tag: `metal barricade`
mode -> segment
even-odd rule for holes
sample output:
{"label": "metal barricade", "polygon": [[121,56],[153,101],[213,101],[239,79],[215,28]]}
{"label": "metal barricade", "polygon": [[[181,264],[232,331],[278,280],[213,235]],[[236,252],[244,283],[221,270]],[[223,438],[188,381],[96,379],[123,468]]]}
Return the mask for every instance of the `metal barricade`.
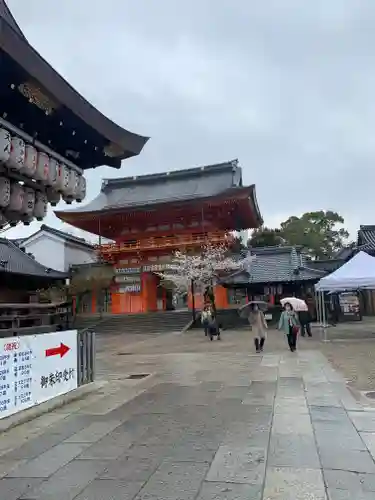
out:
{"label": "metal barricade", "polygon": [[78,386],[80,386],[93,382],[95,378],[95,359],[96,353],[95,336],[95,332],[89,328],[78,332],[77,338],[77,354],[78,358],[77,360],[78,374],[77,372],[78,380]]}

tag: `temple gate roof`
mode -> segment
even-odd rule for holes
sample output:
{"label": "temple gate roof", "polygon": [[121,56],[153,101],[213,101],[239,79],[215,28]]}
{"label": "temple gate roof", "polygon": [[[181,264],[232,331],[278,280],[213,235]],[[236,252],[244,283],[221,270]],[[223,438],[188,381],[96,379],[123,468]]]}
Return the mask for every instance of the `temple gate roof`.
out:
{"label": "temple gate roof", "polygon": [[138,208],[154,204],[179,202],[212,197],[225,193],[234,192],[239,189],[243,189],[242,180],[242,170],[235,161],[227,162],[203,167],[172,171],[170,172],[104,180],[99,195],[92,201],[84,206],[62,212],[56,212],[57,215],[62,214],[84,213],[101,211]]}

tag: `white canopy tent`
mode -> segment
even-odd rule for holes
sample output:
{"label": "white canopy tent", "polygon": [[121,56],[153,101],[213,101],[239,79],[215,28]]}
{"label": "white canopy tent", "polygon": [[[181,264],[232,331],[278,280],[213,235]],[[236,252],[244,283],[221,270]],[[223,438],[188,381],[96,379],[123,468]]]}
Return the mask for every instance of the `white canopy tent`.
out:
{"label": "white canopy tent", "polygon": [[375,289],[375,258],[362,251],[361,251],[341,267],[329,275],[324,277],[315,285],[317,309],[318,318],[324,334],[324,340],[327,340],[326,331],[326,311],[324,299],[324,292],[336,292],[349,290],[370,289]]}
{"label": "white canopy tent", "polygon": [[327,291],[338,291],[364,289],[375,289],[375,258],[361,251],[341,267],[329,275],[322,278],[315,286],[316,291],[320,292]]}

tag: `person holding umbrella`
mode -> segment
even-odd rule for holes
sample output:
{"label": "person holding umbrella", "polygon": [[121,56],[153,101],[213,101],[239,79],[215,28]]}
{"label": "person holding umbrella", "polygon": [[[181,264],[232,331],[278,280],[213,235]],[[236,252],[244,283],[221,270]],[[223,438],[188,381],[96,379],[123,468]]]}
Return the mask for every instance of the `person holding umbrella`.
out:
{"label": "person holding umbrella", "polygon": [[308,306],[305,300],[299,298],[293,297],[282,298],[280,302],[284,307],[286,303],[289,303],[297,315],[300,324],[301,330],[301,334],[304,338],[306,332],[309,337],[312,337],[311,328],[311,317]]}
{"label": "person holding umbrella", "polygon": [[278,329],[284,331],[287,338],[288,344],[291,352],[295,352],[297,347],[297,339],[299,328],[299,324],[298,317],[292,306],[291,302],[285,302],[281,301],[283,306],[284,306],[284,310],[281,314],[279,322]]}
{"label": "person holding umbrella", "polygon": [[246,304],[241,308],[240,313],[242,317],[246,315],[252,330],[253,334],[255,348],[257,353],[261,352],[263,351],[266,337],[266,331],[268,327],[262,309],[266,310],[268,306],[267,303],[261,301],[257,302],[253,301]]}

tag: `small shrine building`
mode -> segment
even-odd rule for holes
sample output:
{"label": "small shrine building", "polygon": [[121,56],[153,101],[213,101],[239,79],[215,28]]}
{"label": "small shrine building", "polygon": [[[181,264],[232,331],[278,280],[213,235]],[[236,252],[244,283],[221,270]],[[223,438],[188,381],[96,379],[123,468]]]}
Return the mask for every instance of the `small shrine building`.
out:
{"label": "small shrine building", "polygon": [[[110,296],[110,306],[108,311],[115,314],[149,312],[176,308],[172,290],[161,284],[160,272],[167,269],[176,250],[199,252],[204,243],[222,243],[231,238],[231,232],[260,227],[262,220],[257,203],[254,185],[243,186],[242,171],[237,160],[201,167],[155,174],[104,180],[99,194],[90,204],[71,210],[54,212],[60,219],[76,227],[113,241],[113,243],[98,245],[98,253],[102,261],[113,264],[114,278],[108,290],[102,292]],[[219,285],[215,287],[216,308],[228,308],[227,289]],[[94,313],[99,299],[92,296],[88,299],[91,305],[90,311]],[[195,295],[195,307],[201,307],[201,293]],[[189,297],[189,306],[193,300]]]}

